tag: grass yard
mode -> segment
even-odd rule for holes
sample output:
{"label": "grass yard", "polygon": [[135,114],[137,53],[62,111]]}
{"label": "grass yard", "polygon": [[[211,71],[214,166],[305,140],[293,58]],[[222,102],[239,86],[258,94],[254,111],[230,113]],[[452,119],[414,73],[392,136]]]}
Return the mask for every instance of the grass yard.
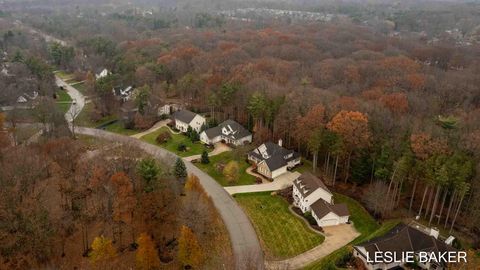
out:
{"label": "grass yard", "polygon": [[[246,169],[251,165],[245,161],[245,157],[238,157],[233,151],[229,151],[210,157],[210,163],[208,164],[196,163],[194,164],[212,177],[223,186],[247,185],[254,184],[256,179],[255,177],[246,173]],[[232,160],[238,161],[239,167],[239,173],[240,173],[238,181],[233,183],[229,182],[223,174],[222,169],[227,163]]]}
{"label": "grass yard", "polygon": [[288,204],[282,197],[276,196],[271,196],[269,191],[262,193],[252,193],[238,194],[234,196],[240,205],[243,207],[250,218],[256,230],[265,251],[267,259],[285,259],[295,256],[313,248],[323,242],[324,237],[310,230],[304,222],[289,211]]}
{"label": "grass yard", "polygon": [[73,84],[70,85],[75,88],[83,94],[86,94],[86,88],[85,83],[81,82]]}
{"label": "grass yard", "polygon": [[335,263],[350,253],[352,248],[350,245],[354,245],[371,239],[383,235],[399,223],[401,220],[390,220],[385,222],[380,226],[375,220],[365,209],[360,203],[350,197],[335,193],[334,198],[335,203],[346,203],[351,214],[350,218],[353,222],[356,229],[361,235],[351,242],[349,246],[343,247],[320,260],[304,268],[304,270],[312,270],[335,269],[342,269],[335,266]]}
{"label": "grass yard", "polygon": [[114,123],[107,126],[105,129],[107,131],[124,135],[129,136],[133,135],[139,132],[138,130],[128,129],[124,128],[123,123],[120,121],[118,121]]}
{"label": "grass yard", "polygon": [[76,122],[78,126],[90,127],[94,128],[102,125],[111,121],[115,120],[117,117],[113,115],[103,117],[98,121],[93,121],[90,116],[91,112],[93,111],[94,107],[93,103],[86,103],[82,111],[77,117]]}
{"label": "grass yard", "polygon": [[60,70],[56,72],[55,71],[55,75],[56,75],[62,79],[63,80],[71,80],[73,78],[73,74],[66,73],[65,71]]}
{"label": "grass yard", "polygon": [[69,109],[71,105],[72,100],[71,98],[66,91],[62,90],[59,90],[55,93],[57,93],[57,100],[56,98],[57,105],[63,113],[66,113]]}
{"label": "grass yard", "polygon": [[[199,142],[193,143],[191,141],[187,136],[180,134],[175,134],[171,133],[167,127],[164,127],[156,131],[148,134],[142,137],[141,140],[148,142],[148,143],[156,145],[175,153],[179,156],[184,157],[201,154],[205,150],[210,151],[212,150],[207,148]],[[170,132],[172,137],[169,141],[165,143],[159,144],[156,141],[157,136],[162,132],[166,131]],[[182,143],[185,144],[188,150],[184,152],[182,151],[178,151],[178,145]]]}

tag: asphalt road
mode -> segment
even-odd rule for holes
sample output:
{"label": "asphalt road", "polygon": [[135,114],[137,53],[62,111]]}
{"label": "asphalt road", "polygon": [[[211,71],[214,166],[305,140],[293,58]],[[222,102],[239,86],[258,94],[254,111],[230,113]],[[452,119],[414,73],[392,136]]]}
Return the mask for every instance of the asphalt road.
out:
{"label": "asphalt road", "polygon": [[73,119],[77,117],[83,109],[85,105],[85,99],[82,93],[80,92],[75,88],[71,86],[64,81],[59,77],[55,75],[56,83],[58,87],[62,86],[75,103],[72,103],[69,109],[65,114],[65,118],[69,124],[69,126]]}
{"label": "asphalt road", "polygon": [[[189,173],[197,175],[203,187],[211,198],[221,217],[229,233],[236,262],[237,269],[265,269],[264,262],[263,253],[255,231],[249,219],[237,203],[225,190],[222,186],[218,184],[215,180],[188,161],[184,161]],[[147,143],[134,138],[96,129],[81,127],[76,127],[77,134],[87,135],[107,140],[135,145],[151,155],[159,159],[174,162],[178,156],[162,148]]]}

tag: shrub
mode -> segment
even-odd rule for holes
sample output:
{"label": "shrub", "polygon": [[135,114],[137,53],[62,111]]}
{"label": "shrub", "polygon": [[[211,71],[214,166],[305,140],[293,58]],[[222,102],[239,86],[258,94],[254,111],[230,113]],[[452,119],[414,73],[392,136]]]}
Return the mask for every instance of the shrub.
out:
{"label": "shrub", "polygon": [[201,162],[202,164],[206,164],[210,163],[209,156],[208,157],[208,152],[204,150],[202,153],[201,158]]}
{"label": "shrub", "polygon": [[304,215],[305,219],[308,221],[310,225],[317,225],[317,223],[314,217],[313,217],[311,212],[309,211],[307,212],[305,212]]}
{"label": "shrub", "polygon": [[224,167],[223,172],[224,176],[227,178],[228,182],[233,183],[237,181],[239,177],[239,167],[238,162],[231,160],[233,161],[228,162],[226,166]]}
{"label": "shrub", "polygon": [[172,138],[171,134],[169,134],[171,133],[167,131],[163,131],[157,136],[156,141],[157,143],[161,144],[166,142]]}
{"label": "shrub", "polygon": [[183,152],[185,152],[187,149],[186,145],[184,143],[180,143],[177,147],[177,150]]}

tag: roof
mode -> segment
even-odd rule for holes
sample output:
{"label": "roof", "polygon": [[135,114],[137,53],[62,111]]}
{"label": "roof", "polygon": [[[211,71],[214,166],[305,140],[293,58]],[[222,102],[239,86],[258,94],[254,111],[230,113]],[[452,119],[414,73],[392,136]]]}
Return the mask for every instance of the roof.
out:
{"label": "roof", "polygon": [[327,187],[319,178],[312,174],[307,172],[308,173],[303,173],[300,177],[293,181],[294,186],[296,187],[304,198],[308,196],[312,193],[319,188],[320,188],[326,191],[331,194],[332,194]]}
{"label": "roof", "polygon": [[210,139],[223,135],[230,138],[234,140],[237,140],[251,135],[251,133],[241,125],[237,122],[233,120],[226,120],[217,126],[212,128],[208,129],[205,131],[208,138]]}
{"label": "roof", "polygon": [[332,212],[336,214],[337,216],[341,217],[350,215],[349,211],[346,205],[344,204],[335,204],[333,205],[328,203],[321,199],[319,199],[314,203],[310,206],[312,210],[319,219],[323,218],[323,217]]}
{"label": "roof", "polygon": [[175,112],[173,115],[173,119],[178,120],[185,123],[189,124],[195,117],[197,114],[188,110],[182,110]]}
{"label": "roof", "polygon": [[363,247],[370,255],[377,251],[383,251],[381,252],[389,251],[399,256],[402,252],[411,251],[416,253],[421,251],[430,252],[438,252],[455,251],[455,249],[434,237],[403,223],[400,223],[383,236],[372,239],[355,247],[358,251],[358,247]]}
{"label": "roof", "polygon": [[[266,142],[255,149],[251,152],[249,154],[254,157],[261,161],[265,161],[271,172],[287,165],[288,162],[292,160],[297,159],[300,155],[296,152],[292,150],[289,150],[272,142]],[[286,156],[292,154],[292,157],[285,158]]]}

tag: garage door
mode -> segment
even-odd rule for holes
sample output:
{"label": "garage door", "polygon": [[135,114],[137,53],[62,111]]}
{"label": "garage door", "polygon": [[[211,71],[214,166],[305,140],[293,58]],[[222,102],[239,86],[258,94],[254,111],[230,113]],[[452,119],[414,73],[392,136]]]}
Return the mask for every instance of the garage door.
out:
{"label": "garage door", "polygon": [[338,220],[336,219],[325,219],[327,220],[322,220],[320,226],[329,226],[338,225]]}

